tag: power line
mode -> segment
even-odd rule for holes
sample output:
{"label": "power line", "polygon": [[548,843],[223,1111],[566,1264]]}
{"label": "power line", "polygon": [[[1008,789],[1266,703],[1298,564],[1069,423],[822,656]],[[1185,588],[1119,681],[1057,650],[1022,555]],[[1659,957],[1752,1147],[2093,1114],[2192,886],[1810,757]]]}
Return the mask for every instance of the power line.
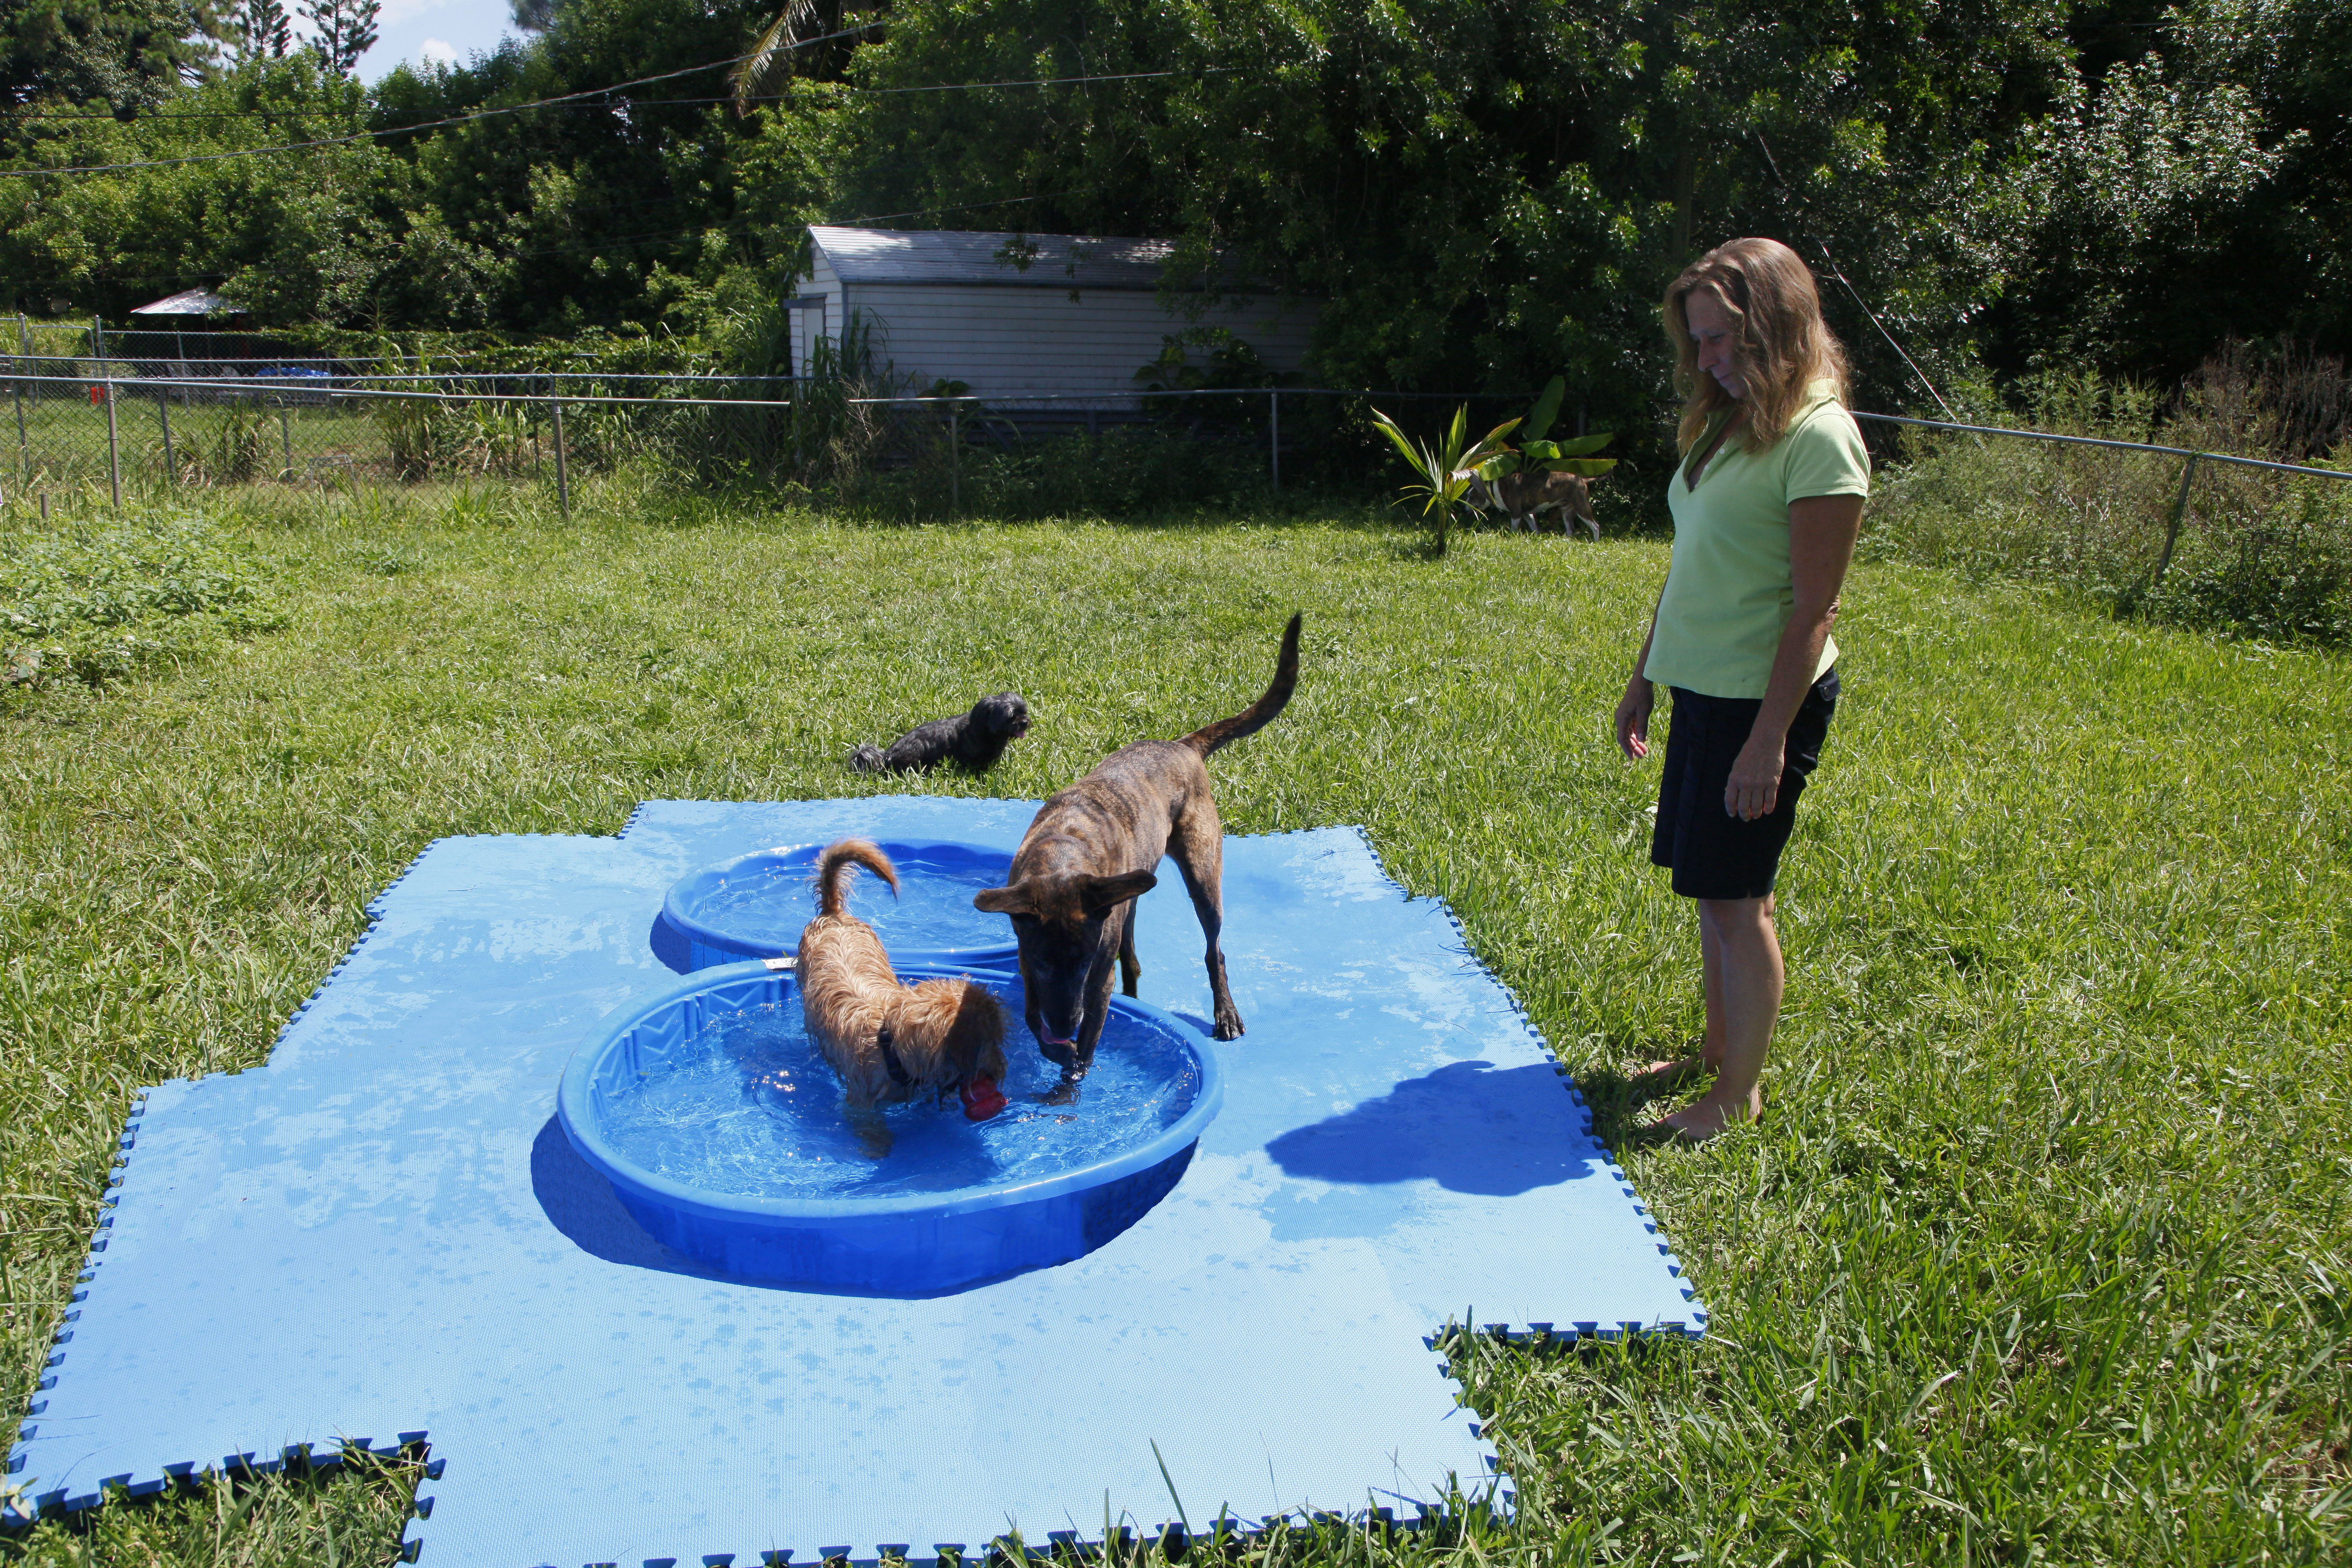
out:
{"label": "power line", "polygon": [[[1118,82],[1224,73],[1232,68],[1210,68],[1198,71],[1170,70],[880,88],[842,86],[836,90],[856,96],[883,96]],[[17,122],[119,124],[128,126],[169,121],[268,120],[290,118],[303,113],[346,114],[356,110],[324,108],[294,107],[271,110],[166,111],[139,115],[127,121],[110,114],[33,114],[16,117]],[[553,100],[485,112],[502,113],[556,107],[596,109],[625,107],[631,109],[731,103],[739,100],[732,96],[632,100],[622,105]],[[747,102],[780,102],[793,94],[758,94],[740,100]],[[394,134],[426,127],[417,124],[376,133]],[[635,83],[624,83],[613,88],[593,89],[594,94],[608,93]]]}
{"label": "power line", "polygon": [[[606,95],[625,89],[731,66],[751,57],[748,53],[704,64],[524,104],[486,110],[450,118],[299,142],[215,153],[108,164],[0,170],[0,177],[26,177],[48,174],[90,174],[191,164],[342,144],[457,124]],[[883,25],[879,20],[793,44],[791,48],[798,49],[865,33]]]}

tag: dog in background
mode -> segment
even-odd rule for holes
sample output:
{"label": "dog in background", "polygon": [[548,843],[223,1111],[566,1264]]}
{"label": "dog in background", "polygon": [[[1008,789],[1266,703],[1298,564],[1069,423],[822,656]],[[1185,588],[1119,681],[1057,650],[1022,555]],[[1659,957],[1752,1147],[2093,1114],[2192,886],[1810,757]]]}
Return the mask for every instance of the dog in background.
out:
{"label": "dog in background", "polygon": [[1004,1009],[993,994],[968,979],[931,979],[908,987],[898,980],[884,945],[871,925],[845,912],[843,884],[852,866],[863,866],[898,890],[894,865],[871,841],[851,838],[830,845],[820,857],[815,878],[820,913],[803,930],[794,968],[808,1032],[841,1077],[860,1137],[876,1158],[889,1152],[890,1135],[877,1109],[882,1103],[957,1093],[970,1120],[985,1121],[1005,1106],[999,1085],[1006,1071]]}
{"label": "dog in background", "polygon": [[1592,511],[1589,479],[1578,475],[1542,471],[1510,474],[1492,482],[1474,478],[1466,496],[1475,507],[1499,512],[1510,520],[1515,528],[1540,532],[1545,515],[1559,513],[1564,532],[1572,535],[1577,522],[1583,522],[1594,542],[1600,539],[1600,526]]}
{"label": "dog in background", "polygon": [[991,768],[1012,741],[1027,732],[1030,721],[1026,702],[1016,693],[1003,692],[982,699],[965,714],[925,722],[901,736],[887,749],[862,743],[850,753],[849,766],[868,773],[925,771],[950,760],[976,773]]}
{"label": "dog in background", "polygon": [[1294,614],[1284,634],[1272,685],[1250,709],[1174,741],[1139,741],[1107,757],[1090,773],[1045,802],[1014,854],[1006,886],[976,893],[975,908],[1011,916],[1018,942],[1027,1023],[1046,1058],[1063,1068],[1066,1087],[1089,1068],[1108,1015],[1112,961],[1116,955],[1127,996],[1135,996],[1141,969],[1133,944],[1133,900],[1157,884],[1154,870],[1164,855],[1177,862],[1206,939],[1205,961],[1214,1005],[1213,1034],[1220,1041],[1238,1037],[1245,1029],[1230,993],[1219,942],[1222,924],[1222,828],[1204,762],[1216,749],[1262,729],[1282,711],[1297,685],[1301,616]]}

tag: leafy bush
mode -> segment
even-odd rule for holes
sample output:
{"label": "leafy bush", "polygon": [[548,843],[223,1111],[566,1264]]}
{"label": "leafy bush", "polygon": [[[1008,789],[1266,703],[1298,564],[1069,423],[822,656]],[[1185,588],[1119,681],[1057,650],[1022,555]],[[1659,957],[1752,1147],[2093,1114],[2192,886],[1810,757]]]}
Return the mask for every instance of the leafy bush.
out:
{"label": "leafy bush", "polygon": [[168,517],[10,539],[0,546],[0,684],[30,688],[68,679],[97,688],[152,663],[184,657],[216,637],[269,629],[283,622],[267,603],[263,582],[248,564],[222,547],[207,522],[190,517]]}

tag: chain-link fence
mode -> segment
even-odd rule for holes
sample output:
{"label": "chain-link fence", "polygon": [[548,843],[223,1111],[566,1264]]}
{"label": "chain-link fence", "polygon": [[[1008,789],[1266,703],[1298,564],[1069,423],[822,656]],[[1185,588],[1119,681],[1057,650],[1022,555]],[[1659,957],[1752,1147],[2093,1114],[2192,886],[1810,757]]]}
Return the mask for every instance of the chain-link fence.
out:
{"label": "chain-link fence", "polygon": [[[599,372],[464,373],[410,371],[397,362],[164,362],[18,355],[0,362],[5,389],[0,500],[95,489],[113,499],[239,486],[365,487],[501,479],[549,483],[568,508],[574,479],[640,464],[663,480],[708,489],[799,486],[848,503],[956,515],[971,504],[998,509],[1218,500],[1344,477],[1369,500],[1386,475],[1364,461],[1372,395],[1317,388],[1189,389],[1034,394],[983,399],[966,395],[864,395],[842,382]],[[1396,407],[1429,395],[1394,393],[1379,399]]]}

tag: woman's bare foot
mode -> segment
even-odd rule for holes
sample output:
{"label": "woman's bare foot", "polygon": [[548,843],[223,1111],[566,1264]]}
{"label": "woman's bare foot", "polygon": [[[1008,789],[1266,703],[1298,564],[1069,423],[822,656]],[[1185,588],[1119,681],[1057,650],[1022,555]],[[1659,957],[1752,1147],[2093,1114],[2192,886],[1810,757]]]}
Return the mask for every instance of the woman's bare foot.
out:
{"label": "woman's bare foot", "polygon": [[1695,1074],[1720,1071],[1720,1060],[1708,1056],[1703,1047],[1682,1058],[1651,1062],[1635,1079],[1646,1084],[1675,1081]]}
{"label": "woman's bare foot", "polygon": [[1708,1094],[1692,1105],[1652,1122],[1644,1131],[1673,1135],[1677,1142],[1695,1144],[1704,1142],[1736,1125],[1761,1119],[1764,1102],[1760,1087],[1742,1099]]}

